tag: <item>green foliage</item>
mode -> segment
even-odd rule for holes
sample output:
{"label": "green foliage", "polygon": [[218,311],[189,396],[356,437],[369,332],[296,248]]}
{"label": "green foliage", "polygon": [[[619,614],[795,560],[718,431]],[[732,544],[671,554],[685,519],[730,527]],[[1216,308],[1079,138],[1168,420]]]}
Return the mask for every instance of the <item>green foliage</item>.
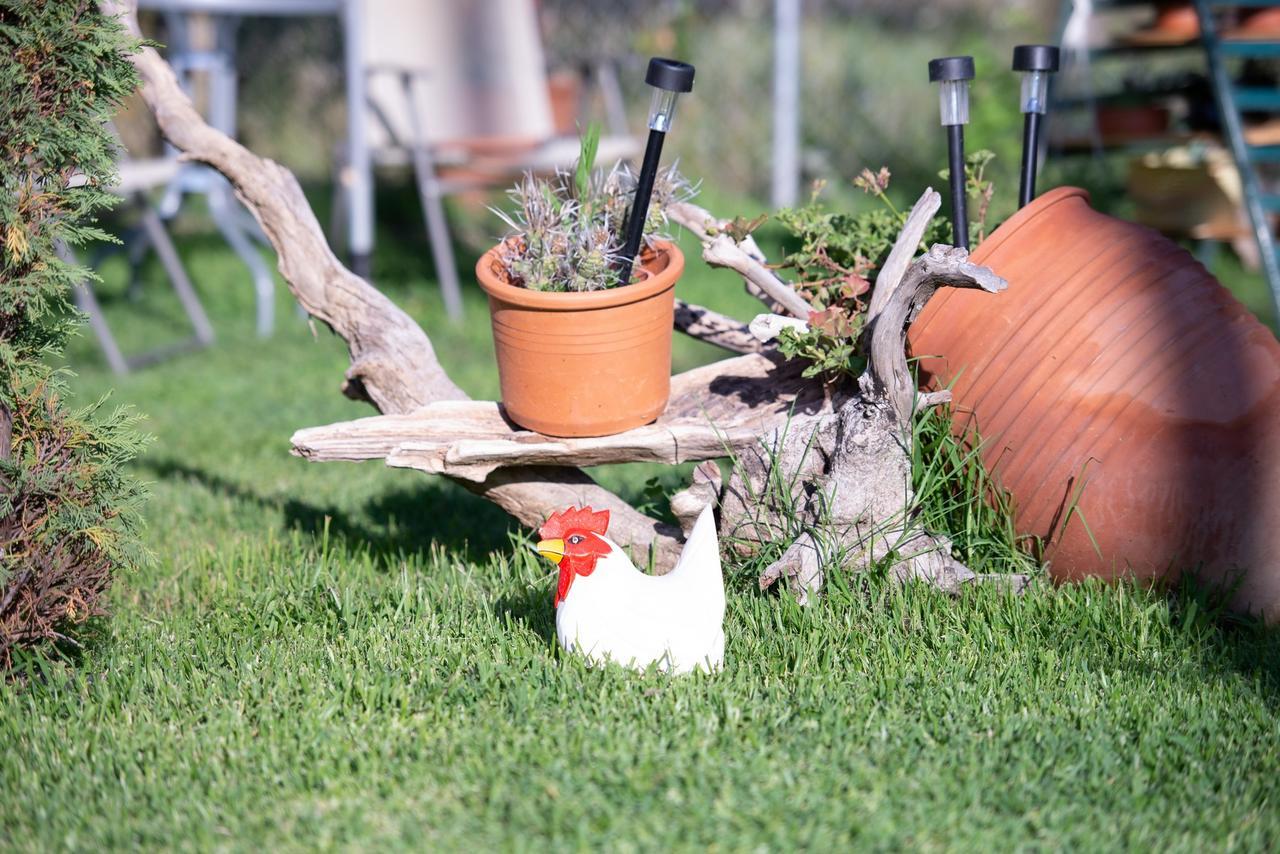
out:
{"label": "green foliage", "polygon": [[122,471],[142,442],[127,411],[104,413],[101,403],[78,410],[67,402],[66,376],[49,365],[80,321],[68,302],[69,288],[89,273],[60,259],[56,247],[107,237],[90,224],[93,215],[113,203],[105,188],[115,179],[115,144],[104,123],[138,81],[127,56],[133,45],[118,22],[103,16],[92,2],[32,1],[0,6],[0,179],[0,491],[0,667],[7,665],[13,646],[61,636],[64,628],[100,611],[99,599],[115,569],[141,559],[135,532],[141,488]]}
{"label": "green foliage", "polygon": [[805,377],[818,377],[832,383],[857,377],[865,367],[865,360],[857,352],[857,342],[866,314],[859,312],[851,313],[837,306],[810,313],[808,327],[802,331],[788,326],[781,331],[778,338],[779,351],[788,359],[801,359],[808,363],[801,374]]}
{"label": "green foliage", "polygon": [[[820,199],[824,184],[817,183],[806,206],[780,210],[774,218],[786,231],[794,244],[782,263],[798,277],[793,287],[814,307],[808,330],[784,329],[779,336],[779,349],[785,356],[810,362],[803,375],[820,377],[833,384],[857,377],[865,367],[857,352],[875,272],[884,263],[906,220],[906,213],[899,210],[887,193],[892,174],[883,166],[876,172],[864,168],[852,184],[881,203],[877,208],[856,213],[830,212]],[[986,223],[995,186],[985,171],[996,155],[984,149],[967,156],[966,174],[969,191],[977,200],[978,221],[971,230],[979,243],[986,235]],[[922,247],[951,240],[948,219],[938,215],[929,223],[922,240]]]}
{"label": "green foliage", "polygon": [[[628,166],[618,163],[607,175],[594,168],[600,132],[599,124],[590,124],[580,141],[580,155],[572,174],[560,172],[546,179],[527,172],[508,196],[514,209],[511,214],[493,210],[512,229],[500,248],[500,262],[510,284],[538,291],[571,292],[602,290],[630,283],[630,276],[621,274],[618,261],[624,247],[624,237],[635,194],[636,179]],[[693,197],[694,189],[674,165],[658,170],[644,229],[644,247],[664,236],[669,206]]]}
{"label": "green foliage", "polygon": [[917,414],[913,421],[912,450],[912,484],[916,504],[912,509],[926,528],[945,533],[952,542],[955,556],[967,565],[984,572],[1037,573],[1040,544],[1033,539],[1020,536],[1015,529],[1012,499],[993,479],[980,458],[981,439],[975,434],[960,436],[953,431],[954,420],[949,407],[933,407]]}
{"label": "green foliage", "polygon": [[[831,212],[820,199],[824,184],[816,184],[807,205],[781,210],[774,217],[789,235],[793,244],[782,265],[796,274],[795,289],[814,306],[808,330],[784,329],[778,338],[780,351],[790,358],[801,358],[809,363],[804,376],[820,376],[832,384],[852,379],[861,373],[865,363],[857,354],[874,274],[886,258],[906,219],[886,193],[890,180],[890,170],[882,167],[877,173],[865,168],[852,183],[881,203],[877,208],[857,213]],[[948,230],[946,221],[939,217],[930,224],[923,243],[942,241]]]}
{"label": "green foliage", "polygon": [[576,199],[585,200],[589,195],[592,171],[594,170],[601,128],[598,122],[591,122],[583,134],[580,141],[580,154],[575,167],[575,181]]}
{"label": "green foliage", "polygon": [[[807,205],[797,208],[780,210],[774,219],[787,230],[797,245],[784,259],[784,266],[794,271],[798,278],[797,286],[819,307],[841,304],[862,296],[870,290],[872,275],[885,260],[905,221],[905,214],[896,207],[886,193],[890,180],[890,170],[883,167],[876,173],[865,168],[852,184],[880,201],[879,207],[856,213],[829,211],[821,199],[824,184],[816,184]],[[926,234],[925,244],[944,237],[947,222],[940,217],[934,220]]]}

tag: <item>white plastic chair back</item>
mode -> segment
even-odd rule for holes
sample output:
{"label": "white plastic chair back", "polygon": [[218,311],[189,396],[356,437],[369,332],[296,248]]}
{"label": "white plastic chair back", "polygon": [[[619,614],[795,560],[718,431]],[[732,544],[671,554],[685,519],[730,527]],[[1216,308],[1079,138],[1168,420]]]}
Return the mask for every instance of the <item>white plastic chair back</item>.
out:
{"label": "white plastic chair back", "polygon": [[368,72],[366,76],[369,98],[381,115],[369,115],[370,142],[376,149],[393,145],[383,121],[393,129],[397,139],[407,142],[416,140],[399,71],[414,71],[412,87],[426,143],[437,144],[460,140],[502,140],[536,143],[555,136],[541,39],[533,0],[363,0],[363,50]]}

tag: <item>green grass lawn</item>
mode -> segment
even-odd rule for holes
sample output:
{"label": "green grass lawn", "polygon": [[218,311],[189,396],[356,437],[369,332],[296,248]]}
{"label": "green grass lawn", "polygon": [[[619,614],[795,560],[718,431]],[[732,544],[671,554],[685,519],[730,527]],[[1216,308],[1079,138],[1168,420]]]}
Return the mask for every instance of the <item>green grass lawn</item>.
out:
{"label": "green grass lawn", "polygon": [[[337,392],[347,358],[340,342],[294,317],[281,288],[279,331],[267,342],[253,338],[251,285],[233,257],[215,239],[195,235],[180,244],[221,336],[215,347],[121,379],[108,375],[87,336],[70,353],[82,397],[107,391],[147,413],[155,442],[135,470],[153,485],[146,534],[156,562],[117,578],[110,617],[93,625],[82,653],[65,662],[33,659],[31,679],[0,691],[0,843],[7,849],[192,848],[695,849],[889,848],[1274,848],[1280,841],[1280,637],[1249,624],[1212,619],[1189,594],[1169,599],[1127,587],[1037,587],[1020,599],[986,588],[952,601],[928,590],[841,579],[810,609],[756,590],[750,568],[730,565],[726,672],[681,680],[586,669],[560,655],[554,641],[551,568],[517,548],[519,533],[500,512],[443,481],[375,465],[310,465],[287,454],[292,431],[371,412]],[[475,396],[496,392],[484,303],[469,283],[465,325],[446,323],[412,207],[383,236],[375,273],[396,300],[425,323],[449,372]],[[149,270],[150,293],[138,304],[123,298],[123,264],[111,260],[103,300],[133,348],[178,335],[177,315]],[[734,278],[691,261],[679,294],[745,316],[756,309]],[[657,468],[627,467],[599,472],[607,484],[638,500]],[[680,341],[677,369],[716,357],[716,350]],[[683,475],[666,470],[662,483],[673,489]]]}

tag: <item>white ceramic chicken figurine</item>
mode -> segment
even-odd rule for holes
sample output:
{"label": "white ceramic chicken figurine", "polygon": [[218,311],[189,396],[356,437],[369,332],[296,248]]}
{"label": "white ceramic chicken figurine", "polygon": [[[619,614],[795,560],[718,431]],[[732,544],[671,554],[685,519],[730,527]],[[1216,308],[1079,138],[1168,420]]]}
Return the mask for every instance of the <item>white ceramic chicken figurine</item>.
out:
{"label": "white ceramic chicken figurine", "polygon": [[538,552],[559,566],[559,580],[555,597],[557,636],[565,650],[581,654],[594,664],[609,660],[641,670],[656,662],[667,673],[686,673],[696,669],[717,670],[723,665],[725,594],[712,508],[709,504],[698,518],[673,571],[663,576],[651,576],[638,570],[619,546],[606,536],[610,512],[575,507],[552,515],[539,531]]}

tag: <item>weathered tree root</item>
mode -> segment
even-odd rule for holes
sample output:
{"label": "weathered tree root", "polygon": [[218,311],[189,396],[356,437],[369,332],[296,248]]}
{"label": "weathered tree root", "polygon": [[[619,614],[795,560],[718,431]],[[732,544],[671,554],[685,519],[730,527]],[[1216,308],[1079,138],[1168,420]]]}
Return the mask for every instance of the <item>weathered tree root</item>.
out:
{"label": "weathered tree root", "polygon": [[[889,264],[879,278],[869,316],[870,340],[868,367],[859,381],[861,394],[846,401],[835,414],[798,420],[764,439],[756,451],[743,454],[723,500],[722,535],[741,544],[776,542],[778,531],[801,529],[781,556],[762,572],[759,583],[765,588],[784,578],[803,602],[822,586],[824,566],[836,563],[856,572],[894,555],[889,574],[900,581],[920,580],[953,594],[979,577],[952,556],[949,539],[923,530],[912,516],[910,452],[912,422],[920,406],[946,402],[947,394],[919,395],[904,356],[906,323],[939,286],[968,287],[997,292],[1006,284],[989,270],[969,263],[966,250],[936,245],[894,278]],[[941,201],[931,190],[917,203],[894,249],[900,258],[915,246]]]}

